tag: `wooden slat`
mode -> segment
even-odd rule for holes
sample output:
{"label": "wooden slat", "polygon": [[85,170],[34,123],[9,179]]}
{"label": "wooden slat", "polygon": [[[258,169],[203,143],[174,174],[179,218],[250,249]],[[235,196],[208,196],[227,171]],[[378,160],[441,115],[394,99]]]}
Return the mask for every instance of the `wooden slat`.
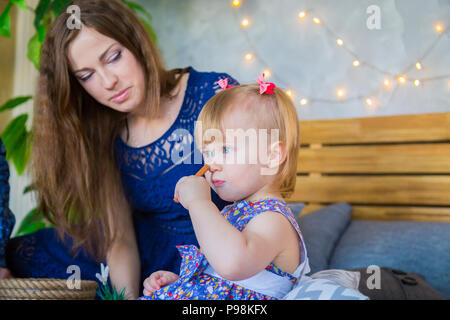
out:
{"label": "wooden slat", "polygon": [[340,144],[402,142],[427,141],[437,141],[450,140],[450,112],[445,113],[421,114],[392,116],[326,120],[316,120],[300,121],[300,140],[302,144]]}
{"label": "wooden slat", "polygon": [[[450,222],[450,208],[446,207],[424,207],[402,206],[364,206],[356,205],[352,207],[352,219],[359,220],[386,220],[390,221],[394,220],[411,221],[446,222]],[[301,211],[301,216],[309,214],[326,206],[327,205],[309,204]]]}
{"label": "wooden slat", "polygon": [[326,176],[318,177],[298,176],[295,190],[289,201],[312,202],[324,202],[331,203],[345,201],[345,202],[363,204],[394,204],[417,205],[450,205],[450,176],[436,175],[438,176]]}
{"label": "wooden slat", "polygon": [[382,145],[345,146],[323,147],[319,149],[303,148],[300,149],[298,161],[298,173],[308,173],[312,172],[323,173],[450,173],[450,143],[435,143],[431,144]]}

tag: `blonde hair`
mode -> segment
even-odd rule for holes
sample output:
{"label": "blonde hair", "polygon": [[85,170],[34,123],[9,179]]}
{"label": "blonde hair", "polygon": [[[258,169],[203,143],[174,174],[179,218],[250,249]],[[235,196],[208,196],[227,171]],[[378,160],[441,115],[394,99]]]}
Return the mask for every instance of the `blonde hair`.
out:
{"label": "blonde hair", "polygon": [[198,117],[194,133],[197,146],[201,146],[210,141],[205,141],[205,132],[210,129],[217,129],[223,132],[223,122],[225,115],[229,113],[232,108],[238,108],[244,112],[250,112],[254,115],[260,129],[268,129],[270,135],[270,130],[277,129],[279,132],[279,140],[286,148],[286,157],[279,167],[275,179],[278,183],[274,186],[281,193],[284,198],[289,198],[295,189],[298,155],[300,144],[300,134],[299,121],[295,106],[292,101],[283,90],[277,87],[274,88],[274,94],[259,94],[260,86],[256,84],[247,84],[234,87],[221,91],[212,97],[204,106]]}

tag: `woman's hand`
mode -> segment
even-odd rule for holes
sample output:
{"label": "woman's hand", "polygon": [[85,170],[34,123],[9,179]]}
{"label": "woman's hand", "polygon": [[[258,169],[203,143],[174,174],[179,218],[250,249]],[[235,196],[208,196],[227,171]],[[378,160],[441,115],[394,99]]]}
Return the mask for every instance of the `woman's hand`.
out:
{"label": "woman's hand", "polygon": [[0,267],[0,279],[4,279],[13,278],[12,274],[10,273],[9,269]]}
{"label": "woman's hand", "polygon": [[160,270],[153,273],[147,278],[145,280],[143,284],[144,286],[143,294],[146,296],[150,295],[153,292],[160,289],[160,288],[170,284],[174,282],[179,278],[178,275],[172,272]]}
{"label": "woman's hand", "polygon": [[210,186],[205,178],[193,175],[183,177],[179,180],[175,188],[174,197],[182,204],[185,209],[189,210],[191,204],[196,201],[207,200],[211,201],[211,195]]}

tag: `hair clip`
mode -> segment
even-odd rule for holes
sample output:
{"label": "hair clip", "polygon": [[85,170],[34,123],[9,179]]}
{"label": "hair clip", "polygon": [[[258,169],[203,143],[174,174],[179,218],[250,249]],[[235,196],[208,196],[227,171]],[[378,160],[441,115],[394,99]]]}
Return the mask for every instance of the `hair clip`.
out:
{"label": "hair clip", "polygon": [[229,79],[227,78],[223,79],[221,79],[217,82],[218,84],[221,88],[223,90],[227,89],[232,87],[233,86],[229,85],[228,84]]}
{"label": "hair clip", "polygon": [[264,72],[261,77],[259,77],[256,81],[260,86],[260,94],[266,93],[269,94],[273,94],[274,92],[273,88],[274,89],[276,87],[274,83],[266,82],[264,82]]}

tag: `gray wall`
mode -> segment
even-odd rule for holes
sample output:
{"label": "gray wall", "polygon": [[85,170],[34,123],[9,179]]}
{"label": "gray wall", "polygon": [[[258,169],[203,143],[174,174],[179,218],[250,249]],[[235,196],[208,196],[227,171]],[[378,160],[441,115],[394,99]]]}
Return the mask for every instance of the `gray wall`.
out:
{"label": "gray wall", "polygon": [[[301,119],[349,118],[386,115],[443,112],[450,112],[450,33],[445,30],[441,37],[434,27],[440,21],[444,27],[450,27],[450,0],[374,0],[370,1],[362,0],[242,0],[239,8],[233,8],[230,0],[138,0],[153,16],[153,26],[158,37],[158,43],[168,68],[190,66],[201,71],[227,72],[242,83],[252,82],[268,67],[273,73],[269,80],[281,87],[293,90],[295,103]],[[406,74],[409,79],[424,79],[447,75],[444,79],[422,81],[420,87],[414,87],[412,81],[399,86],[395,76],[403,73],[409,66],[413,66]],[[376,5],[380,10],[380,29],[369,29],[366,22],[374,14],[365,12],[370,5]],[[353,56],[344,48],[336,45],[336,35],[343,39],[346,47],[360,58],[361,64],[358,68],[352,67]],[[434,43],[433,48],[425,58],[421,60],[422,70],[417,70],[414,66],[418,58],[424,55]],[[336,97],[336,90],[342,87],[346,89],[345,102]],[[239,23],[244,16],[250,19],[251,25],[243,31]],[[389,89],[384,88],[383,82],[386,77],[393,79],[393,86]],[[255,59],[249,63],[243,57],[248,52],[255,54]],[[372,97],[376,108],[367,108],[366,97]],[[305,19],[299,19],[298,12],[310,9]],[[301,106],[299,101],[303,96],[311,100],[307,105]],[[312,22],[313,15],[319,17],[324,23],[317,25]]]}

